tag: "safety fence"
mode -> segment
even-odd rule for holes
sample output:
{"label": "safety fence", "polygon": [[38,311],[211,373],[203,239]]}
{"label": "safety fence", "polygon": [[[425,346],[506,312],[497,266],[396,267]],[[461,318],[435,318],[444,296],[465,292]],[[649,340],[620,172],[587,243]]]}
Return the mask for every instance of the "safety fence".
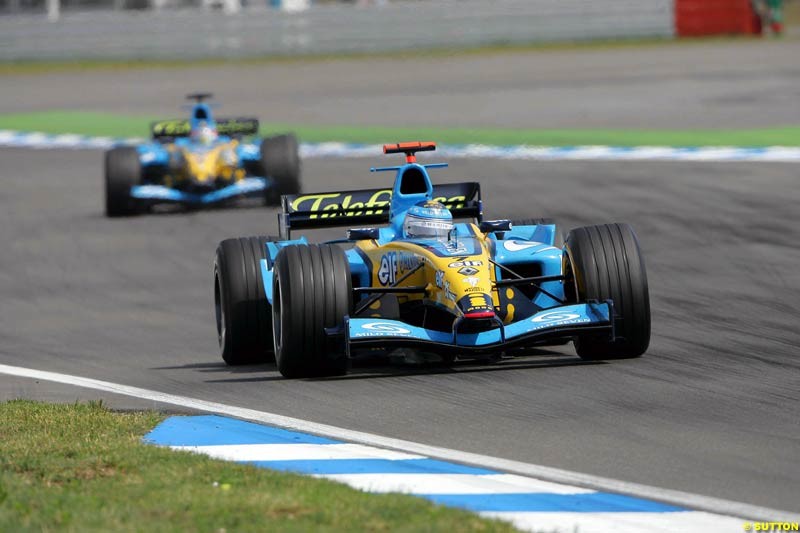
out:
{"label": "safety fence", "polygon": [[180,59],[301,54],[352,53],[564,41],[671,37],[674,32],[674,0],[442,0],[431,2],[393,2],[381,5],[358,6],[337,4],[318,4],[305,11],[287,12],[260,5],[245,6],[237,13],[225,14],[223,10],[200,9],[118,10],[63,12],[57,22],[51,22],[42,14],[0,16],[0,60],[125,59]]}

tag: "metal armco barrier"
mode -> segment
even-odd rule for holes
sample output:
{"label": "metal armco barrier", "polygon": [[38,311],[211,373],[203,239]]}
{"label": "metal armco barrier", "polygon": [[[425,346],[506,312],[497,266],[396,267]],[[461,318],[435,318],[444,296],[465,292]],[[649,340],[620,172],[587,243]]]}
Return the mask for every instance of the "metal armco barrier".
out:
{"label": "metal armco barrier", "polygon": [[674,0],[457,0],[425,2],[396,2],[381,6],[318,5],[299,13],[287,13],[264,7],[249,7],[236,14],[226,15],[220,11],[192,10],[101,11],[74,13],[65,12],[57,22],[49,22],[44,15],[8,15],[0,17],[0,60],[117,59],[168,59],[259,56],[275,54],[316,54],[382,51],[559,41],[649,37],[669,37],[673,35]]}

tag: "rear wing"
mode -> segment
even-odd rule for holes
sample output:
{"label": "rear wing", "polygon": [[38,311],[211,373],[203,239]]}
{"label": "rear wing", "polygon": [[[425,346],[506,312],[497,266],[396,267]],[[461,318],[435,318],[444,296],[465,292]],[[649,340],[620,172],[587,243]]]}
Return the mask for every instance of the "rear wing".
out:
{"label": "rear wing", "polygon": [[[254,135],[258,133],[259,127],[259,122],[257,118],[240,117],[238,118],[222,118],[216,120],[217,134],[232,137]],[[191,124],[189,120],[180,119],[157,121],[151,124],[151,132],[153,140],[167,140],[182,137],[188,137],[191,132]]]}
{"label": "rear wing", "polygon": [[[279,215],[279,227],[281,239],[288,240],[292,230],[373,224],[384,224],[389,222],[392,188],[386,188],[324,193],[288,195],[282,196],[282,211]],[[463,182],[459,183],[434,185],[432,198],[444,204],[451,212],[454,218],[472,218],[482,221],[482,209],[480,184],[476,182]]]}

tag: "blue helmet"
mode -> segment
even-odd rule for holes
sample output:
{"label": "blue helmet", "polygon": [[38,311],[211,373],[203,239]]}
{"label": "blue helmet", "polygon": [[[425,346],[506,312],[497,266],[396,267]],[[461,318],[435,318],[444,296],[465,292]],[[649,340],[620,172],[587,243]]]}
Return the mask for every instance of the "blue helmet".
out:
{"label": "blue helmet", "polygon": [[452,231],[454,227],[452,214],[444,205],[436,201],[428,200],[419,203],[409,208],[406,214],[403,224],[403,233],[406,238],[419,238],[449,240]]}

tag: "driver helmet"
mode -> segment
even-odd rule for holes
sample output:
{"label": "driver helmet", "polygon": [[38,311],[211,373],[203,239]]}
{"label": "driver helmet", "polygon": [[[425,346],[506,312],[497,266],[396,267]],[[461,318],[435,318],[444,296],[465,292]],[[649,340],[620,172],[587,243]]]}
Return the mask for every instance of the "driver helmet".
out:
{"label": "driver helmet", "polygon": [[444,205],[437,201],[432,201],[428,200],[417,204],[408,209],[403,224],[403,232],[405,237],[410,238],[415,238],[449,240],[454,227],[452,214]]}
{"label": "driver helmet", "polygon": [[205,121],[199,121],[192,132],[192,139],[202,145],[211,145],[217,140],[218,136],[216,129]]}

